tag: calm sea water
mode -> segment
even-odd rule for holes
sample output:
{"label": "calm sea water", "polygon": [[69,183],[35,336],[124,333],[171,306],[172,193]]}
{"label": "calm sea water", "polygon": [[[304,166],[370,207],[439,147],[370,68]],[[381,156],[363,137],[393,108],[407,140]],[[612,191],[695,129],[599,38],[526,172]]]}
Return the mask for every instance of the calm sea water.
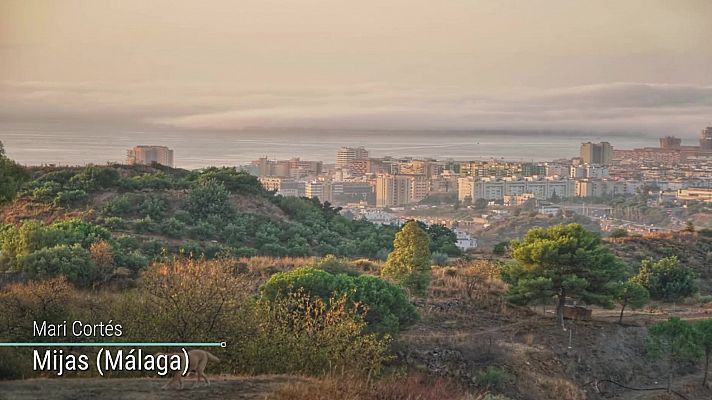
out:
{"label": "calm sea water", "polygon": [[462,159],[476,159],[503,158],[508,160],[539,161],[577,156],[582,141],[608,141],[618,148],[629,148],[658,145],[654,137],[621,133],[535,132],[429,131],[369,131],[245,130],[233,132],[194,132],[159,130],[144,131],[127,129],[63,129],[39,128],[0,125],[0,137],[10,157],[26,165],[54,164],[65,165],[102,164],[108,162],[124,162],[127,148],[140,144],[168,146],[174,150],[176,167],[193,169],[209,166],[240,165],[262,156],[281,159],[296,157],[334,162],[336,150],[342,146],[365,146],[373,156],[405,156]]}

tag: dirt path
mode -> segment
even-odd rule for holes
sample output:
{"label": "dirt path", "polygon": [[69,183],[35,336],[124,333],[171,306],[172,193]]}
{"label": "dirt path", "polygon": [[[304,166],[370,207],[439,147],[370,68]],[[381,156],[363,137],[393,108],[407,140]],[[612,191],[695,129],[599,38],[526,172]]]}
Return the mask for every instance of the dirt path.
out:
{"label": "dirt path", "polygon": [[258,400],[262,400],[286,384],[297,382],[304,378],[276,375],[274,376],[242,377],[230,376],[211,376],[212,385],[193,388],[194,380],[187,381],[183,390],[161,390],[161,386],[166,383],[165,379],[138,378],[134,379],[123,378],[119,379],[90,378],[66,379],[33,379],[17,381],[0,381],[0,400],[156,400]]}

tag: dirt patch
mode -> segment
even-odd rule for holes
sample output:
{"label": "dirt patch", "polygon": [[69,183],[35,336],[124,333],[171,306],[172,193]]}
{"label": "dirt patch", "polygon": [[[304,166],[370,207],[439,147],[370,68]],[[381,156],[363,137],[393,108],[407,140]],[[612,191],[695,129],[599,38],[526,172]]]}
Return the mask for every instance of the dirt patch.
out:
{"label": "dirt patch", "polygon": [[162,386],[166,383],[166,379],[141,378],[131,379],[126,378],[116,379],[93,378],[61,379],[35,379],[0,382],[0,400],[35,400],[39,399],[58,400],[188,400],[196,399],[203,400],[263,400],[286,384],[301,382],[306,379],[293,376],[277,375],[273,376],[244,377],[230,376],[211,376],[212,385],[193,387],[194,379],[186,381],[184,390],[173,389],[161,390]]}

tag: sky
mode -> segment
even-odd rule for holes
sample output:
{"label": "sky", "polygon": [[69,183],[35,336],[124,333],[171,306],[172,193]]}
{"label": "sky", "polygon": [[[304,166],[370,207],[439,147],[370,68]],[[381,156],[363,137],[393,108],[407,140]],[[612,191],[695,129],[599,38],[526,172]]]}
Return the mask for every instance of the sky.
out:
{"label": "sky", "polygon": [[672,134],[692,139],[712,118],[712,0],[387,0],[198,0],[0,0],[0,123],[60,127],[113,126],[197,132],[251,128],[398,129],[549,129]]}

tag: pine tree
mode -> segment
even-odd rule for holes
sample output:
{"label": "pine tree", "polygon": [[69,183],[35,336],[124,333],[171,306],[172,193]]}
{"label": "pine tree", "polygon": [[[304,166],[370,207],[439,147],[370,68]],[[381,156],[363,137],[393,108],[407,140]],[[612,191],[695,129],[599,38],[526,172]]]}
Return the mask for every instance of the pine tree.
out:
{"label": "pine tree", "polygon": [[424,295],[429,284],[431,271],[431,254],[429,248],[429,238],[425,231],[420,227],[416,221],[409,221],[403,227],[395,236],[394,245],[394,249],[389,255],[382,271],[382,275],[395,281],[419,295]]}
{"label": "pine tree", "polygon": [[616,300],[621,306],[621,310],[619,320],[619,324],[621,324],[623,320],[624,312],[627,306],[629,306],[634,309],[637,309],[647,305],[650,299],[650,295],[647,289],[641,285],[631,280],[622,283],[619,292],[616,296]]}
{"label": "pine tree", "polygon": [[710,360],[712,357],[712,319],[697,320],[692,324],[695,331],[695,341],[704,354],[704,360],[705,364],[703,382],[704,387],[707,383]]}
{"label": "pine tree", "polygon": [[[589,304],[613,307],[612,301],[619,285],[625,274],[625,267],[603,243],[598,234],[587,231],[579,224],[555,225],[547,229],[537,228],[529,230],[522,242],[513,241],[511,245],[513,256],[517,262],[511,266],[506,273],[511,284],[509,294],[510,301],[525,304],[551,293],[557,298],[557,315],[563,326],[563,313],[567,298],[574,298]],[[531,291],[536,288],[540,290]]]}

